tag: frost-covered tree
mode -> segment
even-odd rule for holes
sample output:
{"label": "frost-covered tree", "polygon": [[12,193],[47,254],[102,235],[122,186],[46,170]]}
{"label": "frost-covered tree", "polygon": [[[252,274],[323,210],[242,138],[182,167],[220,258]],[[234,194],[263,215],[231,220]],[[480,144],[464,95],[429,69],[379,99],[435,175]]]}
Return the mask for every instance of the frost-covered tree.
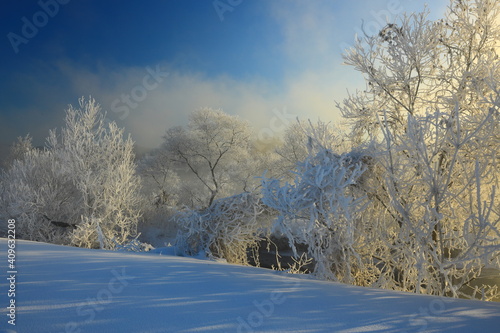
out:
{"label": "frost-covered tree", "polygon": [[34,148],[32,144],[32,137],[28,134],[23,137],[18,137],[16,141],[10,146],[9,152],[6,157],[2,162],[2,166],[1,164],[0,167],[7,169],[13,164],[15,160],[20,160],[24,158],[24,155]]}
{"label": "frost-covered tree", "polygon": [[[142,184],[141,189],[143,202],[141,206],[143,214],[143,221],[139,226],[139,230],[144,237],[149,237],[157,234],[156,238],[175,235],[175,224],[171,217],[174,215],[178,207],[180,200],[186,200],[182,197],[187,193],[182,189],[186,182],[182,182],[173,164],[165,151],[161,150],[155,150],[141,159],[138,164],[138,174],[140,175]],[[154,242],[154,240],[145,238],[150,242]]]}
{"label": "frost-covered tree", "polygon": [[138,168],[138,173],[142,176],[143,188],[150,193],[148,200],[149,200],[151,204],[157,207],[175,207],[177,203],[179,194],[180,180],[174,166],[165,150],[160,149],[154,151],[150,154],[146,155],[140,162]]}
{"label": "frost-covered tree", "polygon": [[[358,39],[354,47],[345,54],[346,63],[362,73],[367,81],[367,89],[349,97],[339,106],[344,116],[352,122],[352,136],[358,143],[369,142],[377,148],[375,156],[377,163],[370,185],[363,189],[372,202],[366,213],[382,231],[379,236],[385,241],[374,255],[379,259],[382,267],[379,283],[384,287],[431,294],[461,296],[467,285],[489,267],[500,268],[500,230],[498,152],[500,147],[499,130],[500,82],[498,54],[500,39],[500,2],[488,0],[463,1],[453,0],[450,4],[446,18],[434,22],[427,19],[427,12],[402,16],[400,21],[388,24],[378,35]],[[495,286],[486,286],[482,291],[486,299],[495,293]]]}
{"label": "frost-covered tree", "polygon": [[98,224],[107,240],[115,239],[119,244],[123,243],[131,236],[135,235],[140,213],[137,206],[139,201],[138,192],[140,182],[135,172],[133,143],[130,137],[124,138],[124,131],[113,122],[106,125],[104,121],[105,116],[93,98],[87,101],[81,98],[78,110],[70,106],[66,114],[66,124],[59,139],[54,130],[48,138],[49,149],[59,153],[64,165],[67,165],[81,196],[81,203],[83,207],[82,219],[72,236],[74,245],[92,247],[96,239],[95,231]]}
{"label": "frost-covered tree", "polygon": [[11,161],[18,160],[24,158],[25,154],[32,150],[34,148],[32,144],[32,139],[30,135],[29,134],[24,137],[18,137],[16,142],[11,146],[10,155],[10,157]]}
{"label": "frost-covered tree", "polygon": [[276,148],[275,152],[278,157],[273,163],[271,170],[268,173],[274,177],[282,177],[289,178],[290,180],[294,178],[293,171],[298,163],[303,161],[309,156],[309,150],[313,148],[312,145],[320,146],[324,149],[329,149],[333,151],[342,152],[348,151],[347,139],[339,127],[333,125],[319,120],[315,124],[310,121],[304,121],[299,120],[289,125],[284,132],[283,143]]}
{"label": "frost-covered tree", "polygon": [[233,180],[239,178],[240,172],[245,166],[244,162],[250,158],[249,152],[251,147],[250,140],[251,131],[248,124],[237,117],[229,115],[219,110],[205,108],[194,112],[190,115],[188,127],[175,127],[168,130],[164,138],[163,148],[171,159],[184,168],[202,185],[202,191],[196,195],[200,206],[207,207],[211,205],[216,198],[225,197],[235,185]]}
{"label": "frost-covered tree", "polygon": [[[140,213],[138,209],[139,198],[138,193],[139,179],[135,173],[133,143],[130,138],[124,139],[123,129],[119,129],[115,123],[105,124],[104,115],[94,99],[86,100],[82,98],[79,102],[79,108],[69,107],[66,112],[65,126],[59,135],[52,130],[47,140],[47,148],[43,151],[29,150],[22,158],[15,161],[11,168],[2,175],[2,215],[18,219],[18,225],[21,235],[29,239],[70,244],[83,247],[113,247],[115,242],[122,244],[130,237],[135,235]],[[63,235],[55,241],[54,234],[60,235],[62,231]],[[57,228],[65,228],[64,232]]]}
{"label": "frost-covered tree", "polygon": [[390,23],[375,36],[363,36],[345,55],[346,64],[353,66],[365,76],[368,89],[348,97],[339,107],[352,126],[351,142],[364,148],[361,155],[354,153],[335,154],[335,149],[326,149],[319,134],[307,136],[308,156],[297,165],[294,182],[283,184],[274,179],[264,179],[263,184],[263,202],[279,212],[277,227],[290,239],[291,247],[296,240],[308,243],[310,255],[316,260],[315,275],[355,284],[454,297],[481,297],[486,300],[498,297],[498,285],[479,286],[474,282],[486,268],[500,272],[500,229],[498,153],[500,146],[500,97],[499,26],[500,2],[484,0],[472,1],[451,1],[447,17],[434,23],[427,19],[427,12],[403,16],[398,22]]}
{"label": "frost-covered tree", "polygon": [[[484,114],[483,101],[492,91],[487,79],[492,73],[492,65],[498,62],[499,32],[499,5],[497,1],[486,0],[474,1],[451,0],[446,18],[436,21],[427,20],[428,11],[403,16],[399,22],[390,23],[375,36],[367,36],[357,39],[354,47],[344,53],[345,64],[352,66],[363,74],[367,83],[367,89],[350,96],[339,106],[345,118],[351,120],[354,135],[365,138],[369,136],[380,138],[383,126],[395,133],[405,133],[407,116],[425,115],[438,109],[453,109],[458,103],[461,113],[468,116]],[[385,118],[382,126],[379,120]]]}
{"label": "frost-covered tree", "polygon": [[[417,117],[409,116],[407,134],[397,139],[398,144],[391,146],[379,160],[384,172],[385,179],[380,185],[387,193],[388,210],[398,224],[391,229],[396,239],[390,246],[395,267],[402,272],[398,286],[405,290],[441,295],[461,296],[469,283],[481,274],[483,268],[494,267],[499,269],[500,241],[500,216],[496,181],[489,172],[498,172],[492,164],[496,158],[477,158],[471,161],[468,157],[470,150],[480,149],[485,142],[493,143],[489,133],[498,132],[498,115],[488,114],[473,132],[461,130],[462,119],[457,111],[450,113],[438,113]],[[487,297],[496,294],[495,285],[483,290]],[[500,148],[500,143],[497,138],[496,146]],[[387,133],[388,139],[393,137]]]}

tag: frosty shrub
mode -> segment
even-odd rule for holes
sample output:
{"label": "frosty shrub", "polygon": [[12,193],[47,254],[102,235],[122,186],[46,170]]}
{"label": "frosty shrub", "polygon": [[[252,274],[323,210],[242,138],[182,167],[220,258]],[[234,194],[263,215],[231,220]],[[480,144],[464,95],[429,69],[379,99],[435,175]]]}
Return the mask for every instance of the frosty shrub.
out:
{"label": "frosty shrub", "polygon": [[263,198],[263,203],[279,212],[276,228],[287,237],[296,257],[298,256],[294,243],[304,243],[308,245],[309,254],[316,262],[314,274],[322,278],[354,284],[363,269],[363,256],[370,251],[369,244],[365,244],[365,227],[360,223],[358,216],[362,209],[363,197],[355,198],[355,187],[358,180],[367,169],[365,162],[368,158],[361,153],[355,152],[338,155],[327,149],[321,147],[317,153],[312,153],[302,162],[297,165],[296,177],[294,181],[283,185],[276,179],[264,179],[262,188]]}
{"label": "frosty shrub", "polygon": [[147,243],[142,242],[138,239],[140,235],[139,233],[137,236],[123,244],[120,244],[113,240],[115,244],[115,249],[116,251],[129,252],[148,252],[155,248],[151,245]]}
{"label": "frosty shrub", "polygon": [[[65,126],[59,136],[52,130],[47,141],[47,147],[44,151],[30,150],[24,154],[23,158],[15,160],[12,165],[2,176],[2,216],[17,219],[20,233],[23,237],[33,240],[71,244],[76,246],[96,248],[106,244],[111,247],[109,240],[115,239],[120,245],[136,234],[137,222],[140,216],[138,209],[139,178],[135,174],[133,144],[130,138],[124,139],[123,130],[118,128],[115,123],[105,124],[103,114],[94,99],[85,100],[81,98],[78,110],[71,106],[67,109]],[[98,241],[99,229],[104,240]]]}
{"label": "frosty shrub", "polygon": [[0,213],[3,219],[15,218],[17,222],[16,227],[17,237],[30,240],[61,244],[68,244],[70,230],[56,226],[51,223],[52,219],[56,221],[77,221],[79,214],[70,198],[74,198],[78,192],[73,183],[70,175],[54,152],[31,149],[24,152],[22,159],[13,160],[9,169],[1,175],[1,209]]}
{"label": "frosty shrub", "polygon": [[209,257],[225,259],[231,263],[247,264],[247,250],[256,245],[259,240],[259,216],[263,211],[263,206],[259,198],[250,193],[243,193],[233,196],[215,200],[211,206],[200,211],[190,210],[179,212],[176,218],[179,227],[179,231],[176,240],[176,245],[180,254],[189,255],[196,255],[201,253]]}

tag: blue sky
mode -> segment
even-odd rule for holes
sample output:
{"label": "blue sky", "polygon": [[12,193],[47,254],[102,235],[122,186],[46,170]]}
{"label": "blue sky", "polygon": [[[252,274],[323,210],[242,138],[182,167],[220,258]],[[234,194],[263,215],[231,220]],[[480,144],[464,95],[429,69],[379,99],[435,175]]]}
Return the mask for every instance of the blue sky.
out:
{"label": "blue sky", "polygon": [[[341,122],[335,103],[345,97],[347,89],[365,88],[361,76],[351,68],[342,65],[341,50],[353,42],[354,34],[359,31],[363,19],[366,29],[376,32],[387,19],[391,21],[404,12],[422,11],[425,0],[361,0],[357,1],[331,0],[168,0],[134,1],[64,0],[18,1],[8,0],[1,3],[0,26],[2,37],[0,47],[0,155],[18,137],[30,133],[36,144],[42,144],[49,130],[62,126],[65,108],[70,104],[76,105],[79,97],[92,95],[108,113],[108,117],[131,133],[138,146],[153,147],[158,145],[166,129],[176,125],[185,124],[189,113],[201,107],[221,108],[250,122],[261,140],[276,134],[295,118]],[[434,19],[443,16],[447,1],[438,0],[429,5]]]}

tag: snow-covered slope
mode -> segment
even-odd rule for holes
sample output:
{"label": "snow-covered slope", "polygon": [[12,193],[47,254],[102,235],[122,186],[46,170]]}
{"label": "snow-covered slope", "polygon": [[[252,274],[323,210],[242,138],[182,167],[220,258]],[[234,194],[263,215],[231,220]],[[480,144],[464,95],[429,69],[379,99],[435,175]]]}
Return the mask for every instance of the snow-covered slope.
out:
{"label": "snow-covered slope", "polygon": [[500,303],[458,300],[355,287],[334,283],[300,278],[262,269],[159,254],[133,254],[73,248],[17,240],[16,309],[16,327],[8,324],[7,307],[9,300],[7,274],[7,241],[0,238],[1,302],[0,332],[48,332],[52,333],[73,332],[271,332],[498,332],[500,328]]}

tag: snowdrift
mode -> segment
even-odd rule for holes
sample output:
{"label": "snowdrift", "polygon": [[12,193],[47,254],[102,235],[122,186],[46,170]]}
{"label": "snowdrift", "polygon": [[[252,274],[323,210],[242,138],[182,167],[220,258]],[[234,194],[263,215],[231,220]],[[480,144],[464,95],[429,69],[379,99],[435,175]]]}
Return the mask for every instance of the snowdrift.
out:
{"label": "snowdrift", "polygon": [[[330,282],[311,280],[304,276],[292,276],[268,270],[155,253],[126,253],[75,248],[25,241],[17,241],[16,251],[15,298],[8,297],[7,239],[0,239],[1,266],[1,313],[0,332],[37,332],[41,333],[86,332],[147,332],[151,333],[172,332],[497,332],[500,325],[500,304],[419,295],[356,287]],[[9,299],[15,299],[15,326],[9,324]]]}

